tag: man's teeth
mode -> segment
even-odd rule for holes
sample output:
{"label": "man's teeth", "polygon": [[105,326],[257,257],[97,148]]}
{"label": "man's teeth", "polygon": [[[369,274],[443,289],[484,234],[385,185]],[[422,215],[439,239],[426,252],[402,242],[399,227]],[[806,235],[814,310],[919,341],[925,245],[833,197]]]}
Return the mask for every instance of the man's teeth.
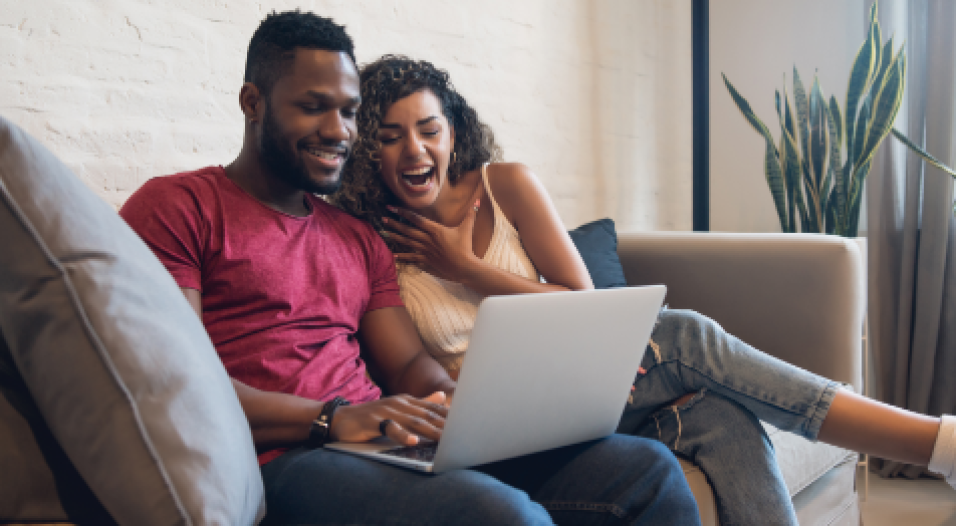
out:
{"label": "man's teeth", "polygon": [[307,149],[308,153],[327,160],[335,160],[339,157],[338,153],[331,152],[327,152],[313,149]]}
{"label": "man's teeth", "polygon": [[421,167],[423,168],[416,169],[403,172],[403,176],[410,176],[423,175],[429,172],[433,167]]}

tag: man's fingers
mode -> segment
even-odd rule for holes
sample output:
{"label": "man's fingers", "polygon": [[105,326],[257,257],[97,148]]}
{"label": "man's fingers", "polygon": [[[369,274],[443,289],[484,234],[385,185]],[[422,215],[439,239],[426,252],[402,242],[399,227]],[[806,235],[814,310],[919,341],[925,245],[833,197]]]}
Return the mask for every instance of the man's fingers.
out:
{"label": "man's fingers", "polygon": [[408,416],[401,420],[400,424],[404,431],[417,436],[437,441],[441,436],[442,428],[435,425],[444,425],[444,419],[432,413],[429,417],[424,417]]}
{"label": "man's fingers", "polygon": [[407,401],[410,403],[419,406],[419,410],[429,411],[438,415],[443,419],[447,416],[447,406],[445,403],[447,399],[447,395],[443,392],[437,392],[421,399],[411,398]]}
{"label": "man's fingers", "polygon": [[441,391],[437,391],[427,396],[422,400],[440,405],[443,405],[447,397],[445,392]]}
{"label": "man's fingers", "polygon": [[413,446],[418,444],[420,440],[418,436],[407,431],[399,423],[391,419],[383,421],[388,423],[384,427],[385,435],[389,438],[398,443],[409,446]]}

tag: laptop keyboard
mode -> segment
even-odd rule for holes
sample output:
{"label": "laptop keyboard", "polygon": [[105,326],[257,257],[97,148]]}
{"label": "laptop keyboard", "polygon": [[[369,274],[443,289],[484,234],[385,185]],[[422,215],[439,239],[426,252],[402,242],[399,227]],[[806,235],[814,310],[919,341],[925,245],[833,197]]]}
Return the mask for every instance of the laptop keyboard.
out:
{"label": "laptop keyboard", "polygon": [[424,462],[433,462],[438,445],[438,442],[428,442],[413,446],[398,447],[391,449],[382,451],[379,453]]}

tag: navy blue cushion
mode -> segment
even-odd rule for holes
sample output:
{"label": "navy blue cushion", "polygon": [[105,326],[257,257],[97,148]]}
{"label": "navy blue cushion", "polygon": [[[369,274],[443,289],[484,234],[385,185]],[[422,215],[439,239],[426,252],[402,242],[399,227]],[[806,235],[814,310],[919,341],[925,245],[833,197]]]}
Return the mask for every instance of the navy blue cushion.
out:
{"label": "navy blue cushion", "polygon": [[617,252],[617,240],[614,222],[609,217],[591,222],[569,231],[570,236],[585,263],[595,287],[599,289],[621,287],[627,286],[623,270]]}

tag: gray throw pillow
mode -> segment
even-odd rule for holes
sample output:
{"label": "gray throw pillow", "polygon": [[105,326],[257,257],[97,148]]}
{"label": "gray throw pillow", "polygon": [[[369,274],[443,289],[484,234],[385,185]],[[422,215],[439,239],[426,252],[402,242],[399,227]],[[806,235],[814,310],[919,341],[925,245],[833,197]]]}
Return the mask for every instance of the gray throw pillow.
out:
{"label": "gray throw pillow", "polygon": [[[125,222],[38,142],[0,116],[0,333],[6,344],[0,347],[0,467],[15,466],[17,476],[0,475],[0,520],[74,520],[88,522],[105,510],[120,524],[254,524],[264,513],[263,487],[249,428],[227,375],[201,323],[164,267]],[[86,502],[93,494],[101,504]]]}

